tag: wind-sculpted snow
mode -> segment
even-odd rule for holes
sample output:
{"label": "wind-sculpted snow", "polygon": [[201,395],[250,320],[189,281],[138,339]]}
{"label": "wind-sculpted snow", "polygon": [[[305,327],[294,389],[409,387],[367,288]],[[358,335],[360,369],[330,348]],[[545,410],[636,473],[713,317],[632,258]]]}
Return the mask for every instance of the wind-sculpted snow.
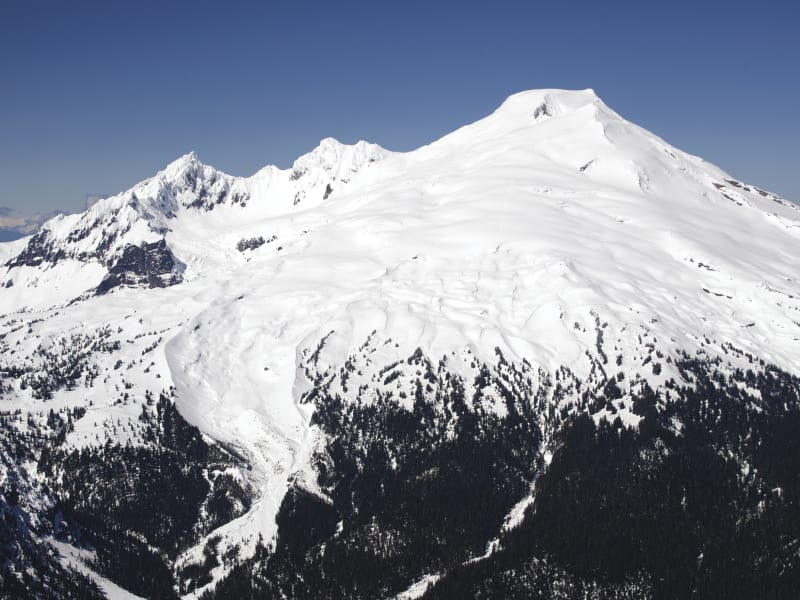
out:
{"label": "wind-sculpted snow", "polygon": [[[800,373],[800,213],[794,205],[766,191],[752,187],[622,119],[589,91],[542,90],[514,95],[491,115],[411,153],[391,153],[362,141],[350,147],[329,138],[286,170],[268,166],[249,178],[228,176],[187,154],[152,178],[81,213],[48,221],[33,237],[1,246],[0,305],[0,394],[17,432],[45,426],[54,410],[52,441],[26,442],[71,451],[97,452],[108,440],[183,460],[171,447],[155,444],[153,398],[172,398],[182,418],[199,429],[210,448],[194,464],[217,488],[196,484],[194,525],[186,523],[167,563],[182,594],[198,596],[234,569],[230,557],[300,549],[281,545],[280,523],[292,528],[292,502],[322,516],[313,536],[330,535],[328,504],[343,510],[344,484],[326,479],[321,469],[364,457],[334,454],[334,419],[351,411],[364,418],[387,408],[401,422],[418,407],[417,390],[448,410],[424,415],[434,430],[494,456],[500,496],[492,500],[491,519],[460,541],[444,536],[429,566],[450,569],[448,544],[460,544],[452,560],[471,560],[533,501],[530,488],[561,442],[561,430],[584,413],[597,426],[616,422],[634,432],[650,408],[667,411],[666,390],[697,384],[690,361],[703,361],[703,371],[734,378],[747,394],[736,401],[751,408],[769,387],[758,376],[776,367],[787,377]],[[508,467],[503,427],[524,415],[526,467]],[[208,519],[209,496],[224,488],[236,510],[223,511],[228,518]],[[444,421],[474,413],[483,436],[467,444],[468,430]],[[439,576],[416,565],[392,579],[392,594],[415,577]],[[450,463],[455,446],[438,448],[426,460]],[[342,536],[363,541],[364,530],[345,525]],[[678,414],[663,429],[680,436]],[[557,565],[544,569],[568,580],[572,575]],[[380,530],[398,544],[416,540]],[[224,464],[211,464],[209,456],[225,456]],[[112,457],[132,450],[102,450]]]}

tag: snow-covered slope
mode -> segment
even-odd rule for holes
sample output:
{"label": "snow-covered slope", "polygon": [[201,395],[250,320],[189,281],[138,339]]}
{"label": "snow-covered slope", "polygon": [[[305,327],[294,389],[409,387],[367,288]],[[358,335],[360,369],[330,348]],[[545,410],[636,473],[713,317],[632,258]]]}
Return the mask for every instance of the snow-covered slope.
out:
{"label": "snow-covered slope", "polygon": [[[204,216],[202,229],[184,236],[189,244],[203,243],[202,236],[209,228],[220,232],[232,225],[256,222],[270,215],[283,214],[315,206],[333,194],[333,190],[344,186],[362,169],[388,155],[382,148],[363,142],[348,147],[330,138],[322,141],[318,148],[297,160],[292,169],[283,171],[269,166],[249,178],[233,177],[201,163],[193,152],[176,160],[155,176],[120,194],[101,200],[81,214],[57,216],[49,221],[31,238],[4,245],[0,255],[8,272],[3,284],[8,288],[16,285],[21,289],[4,293],[1,310],[44,307],[71,301],[80,295],[95,290],[108,272],[132,271],[130,263],[138,257],[125,256],[126,250],[153,245],[166,238],[173,226],[199,214]],[[161,251],[168,264],[158,275],[171,274],[170,280],[149,284],[152,288],[173,284],[181,280],[185,266],[180,260],[176,261],[167,247]],[[48,295],[29,295],[23,289],[40,286],[48,288]],[[142,264],[136,275],[150,275],[148,265]],[[190,261],[196,257],[190,249],[185,256]],[[224,214],[219,217],[207,215],[214,210]],[[247,206],[254,195],[258,200]]]}
{"label": "snow-covered slope", "polygon": [[[84,345],[87,349],[78,380],[53,386],[48,408],[90,406],[90,417],[78,420],[65,441],[72,448],[101,442],[109,436],[142,444],[135,423],[145,391],[174,388],[179,413],[209,437],[237,449],[253,469],[235,473],[258,491],[251,510],[212,532],[221,538],[219,553],[237,544],[251,553],[260,534],[269,541],[276,532],[275,516],[288,487],[298,480],[319,493],[311,459],[323,436],[310,423],[313,405],[300,400],[319,385],[348,402],[364,402],[381,390],[404,391],[405,372],[384,384],[385,367],[406,359],[419,347],[428,357],[445,357],[449,368],[473,382],[481,362],[497,364],[497,353],[550,374],[564,366],[582,380],[593,379],[597,355],[617,359],[613,370],[644,377],[655,387],[682,375],[668,362],[653,370],[651,351],[670,357],[699,351],[721,356],[726,344],[800,374],[800,209],[777,196],[741,182],[704,161],[680,151],[614,113],[591,91],[537,90],[514,95],[489,116],[412,153],[391,153],[362,141],[350,147],[328,139],[285,171],[269,166],[247,179],[222,174],[189,153],[133,189],[97,203],[84,213],[50,220],[34,237],[1,246],[0,306],[4,373],[13,367],[32,373],[48,370],[48,351]],[[36,387],[6,376],[4,398],[10,409],[37,410]],[[198,560],[209,534],[176,560],[178,566]],[[625,397],[615,408],[626,423],[639,422]],[[484,393],[487,409],[503,412],[498,393]],[[348,377],[336,373],[348,360],[355,365]],[[130,390],[133,401],[119,402],[121,390]],[[216,579],[227,570],[222,564],[214,569]]]}

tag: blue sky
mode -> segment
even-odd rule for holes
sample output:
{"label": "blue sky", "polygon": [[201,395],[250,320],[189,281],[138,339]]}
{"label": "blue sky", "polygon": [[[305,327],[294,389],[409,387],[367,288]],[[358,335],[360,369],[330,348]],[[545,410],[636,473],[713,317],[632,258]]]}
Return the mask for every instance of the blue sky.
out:
{"label": "blue sky", "polygon": [[363,138],[393,150],[411,150],[492,112],[508,95],[528,88],[593,88],[611,108],[682,149],[701,156],[740,178],[800,202],[800,118],[797,111],[800,88],[800,11],[792,1],[622,2],[415,2],[203,1],[89,1],[3,0],[0,13],[0,204],[22,214],[55,209],[80,211],[88,194],[114,194],[149,176],[183,153],[195,149],[203,161],[235,175],[249,175],[267,163],[285,167],[328,135],[349,143]]}

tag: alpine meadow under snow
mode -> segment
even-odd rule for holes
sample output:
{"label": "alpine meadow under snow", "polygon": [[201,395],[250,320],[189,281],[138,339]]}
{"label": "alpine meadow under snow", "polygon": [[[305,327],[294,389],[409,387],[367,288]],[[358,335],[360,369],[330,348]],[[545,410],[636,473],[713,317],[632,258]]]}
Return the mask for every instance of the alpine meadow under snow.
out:
{"label": "alpine meadow under snow", "polygon": [[130,190],[98,202],[83,213],[50,219],[32,236],[0,245],[0,560],[0,589],[17,597],[280,598],[791,598],[800,585],[800,208],[679,150],[616,114],[591,91],[537,90],[513,95],[493,114],[410,153],[394,153],[363,141],[351,146],[327,139],[284,171],[270,165],[248,178],[227,176],[189,153]]}

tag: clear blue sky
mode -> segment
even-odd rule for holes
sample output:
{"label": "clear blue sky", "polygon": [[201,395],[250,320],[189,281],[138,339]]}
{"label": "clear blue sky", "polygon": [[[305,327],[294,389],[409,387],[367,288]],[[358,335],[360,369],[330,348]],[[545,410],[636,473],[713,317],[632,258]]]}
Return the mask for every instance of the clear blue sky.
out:
{"label": "clear blue sky", "polygon": [[399,2],[221,1],[1,0],[0,17],[0,204],[23,214],[49,209],[80,210],[87,194],[114,194],[149,176],[186,151],[195,150],[203,161],[235,175],[249,175],[267,163],[285,167],[328,135],[350,143],[364,138],[393,150],[410,150],[492,112],[510,93],[539,87],[593,88],[611,108],[682,149],[701,156],[745,180],[800,202],[800,65],[800,9],[790,0],[632,2],[592,1]]}

